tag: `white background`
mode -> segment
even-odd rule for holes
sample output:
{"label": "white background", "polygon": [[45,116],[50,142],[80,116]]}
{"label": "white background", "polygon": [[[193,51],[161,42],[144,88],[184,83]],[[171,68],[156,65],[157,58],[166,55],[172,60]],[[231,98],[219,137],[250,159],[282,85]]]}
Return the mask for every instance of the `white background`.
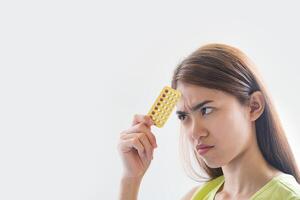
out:
{"label": "white background", "polygon": [[[202,45],[211,42],[219,42],[236,46],[245,52],[259,67],[272,95],[298,162],[300,161],[299,134],[299,92],[300,86],[299,69],[300,61],[299,56],[300,36],[299,21],[300,16],[297,1],[235,1],[131,1],[75,1],[60,0],[44,1],[0,1],[0,200],[25,199],[35,200],[46,199],[76,200],[117,199],[122,166],[116,148],[118,138],[121,131],[128,128],[135,113],[146,114],[162,87],[170,84],[171,76],[174,68],[183,58]],[[178,150],[178,121],[174,114],[163,129],[154,129],[158,142],[158,146],[151,166],[143,181],[140,192],[140,200],[164,199],[178,199],[195,185],[184,173],[179,161]]]}

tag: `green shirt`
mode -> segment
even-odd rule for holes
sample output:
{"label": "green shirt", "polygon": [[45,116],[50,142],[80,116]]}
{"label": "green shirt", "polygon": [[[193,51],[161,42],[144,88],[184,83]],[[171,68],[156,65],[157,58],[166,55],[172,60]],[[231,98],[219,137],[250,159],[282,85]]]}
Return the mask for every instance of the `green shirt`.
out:
{"label": "green shirt", "polygon": [[[300,185],[296,181],[294,177],[288,174],[280,174],[272,179],[253,195],[249,200],[260,200],[264,199],[269,200],[300,200]],[[224,182],[224,176],[220,176],[206,183],[198,189],[193,195],[192,200],[213,200],[217,192]]]}

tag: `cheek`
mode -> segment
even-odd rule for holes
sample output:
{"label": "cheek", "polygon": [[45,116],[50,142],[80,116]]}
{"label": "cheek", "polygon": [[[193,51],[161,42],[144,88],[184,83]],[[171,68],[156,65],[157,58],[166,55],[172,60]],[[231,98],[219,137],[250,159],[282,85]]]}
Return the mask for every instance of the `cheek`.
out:
{"label": "cheek", "polygon": [[237,112],[231,111],[233,112],[224,112],[224,113],[217,116],[214,121],[214,124],[211,124],[211,128],[213,129],[214,137],[223,144],[234,144],[238,143],[242,140],[247,139],[249,134],[248,134],[250,130],[250,124],[249,122],[243,114],[243,113],[236,111]]}
{"label": "cheek", "polygon": [[249,123],[241,113],[229,113],[217,117],[214,122],[211,126],[211,133],[215,143],[216,147],[216,153],[215,157],[220,165],[224,165],[227,163],[240,153],[246,146],[250,138]]}

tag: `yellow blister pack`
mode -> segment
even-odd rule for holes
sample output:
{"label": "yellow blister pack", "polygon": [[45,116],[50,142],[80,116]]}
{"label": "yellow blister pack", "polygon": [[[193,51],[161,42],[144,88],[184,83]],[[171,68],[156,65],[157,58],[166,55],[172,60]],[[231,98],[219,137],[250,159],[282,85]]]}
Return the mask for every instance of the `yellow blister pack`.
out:
{"label": "yellow blister pack", "polygon": [[165,86],[162,90],[152,106],[150,110],[147,115],[150,116],[154,123],[154,125],[160,128],[163,127],[163,126],[169,117],[177,102],[180,98],[181,97],[181,93],[179,91],[167,86]]}

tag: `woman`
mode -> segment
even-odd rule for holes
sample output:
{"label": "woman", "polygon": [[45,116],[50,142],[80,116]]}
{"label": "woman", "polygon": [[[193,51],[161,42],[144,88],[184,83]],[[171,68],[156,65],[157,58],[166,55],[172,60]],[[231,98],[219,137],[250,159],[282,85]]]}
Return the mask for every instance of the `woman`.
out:
{"label": "woman", "polygon": [[[189,147],[201,170],[207,175],[207,179],[191,167],[191,163],[184,163],[194,179],[205,183],[193,189],[184,196],[182,200],[223,199],[294,199],[300,199],[300,174],[290,147],[276,112],[266,89],[254,66],[244,53],[233,47],[221,44],[209,44],[195,51],[178,65],[174,72],[172,83],[172,87],[180,91],[182,96],[177,105],[177,114],[181,124],[180,128],[182,144],[181,148],[188,148],[183,150],[184,161],[190,160]],[[155,137],[151,131],[152,121],[148,116],[136,115],[130,128],[122,132],[118,148],[124,164],[124,173],[121,183],[120,199],[125,200],[137,199],[138,190],[143,176],[148,168],[153,158],[153,150],[157,147]]]}

